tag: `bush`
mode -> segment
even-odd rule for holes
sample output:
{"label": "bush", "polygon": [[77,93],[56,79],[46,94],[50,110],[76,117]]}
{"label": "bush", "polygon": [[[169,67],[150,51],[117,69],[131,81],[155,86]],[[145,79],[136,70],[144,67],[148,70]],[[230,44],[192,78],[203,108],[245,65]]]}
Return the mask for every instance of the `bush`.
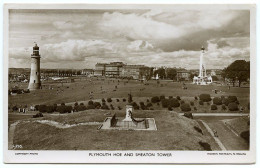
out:
{"label": "bush", "polygon": [[78,106],[78,103],[76,102],[75,101],[74,106]]}
{"label": "bush", "polygon": [[181,110],[185,112],[191,111],[190,105],[186,103],[182,103],[184,104],[181,104]]}
{"label": "bush", "polygon": [[[39,105],[35,105],[35,107],[34,107],[37,112],[39,109]],[[17,109],[18,111],[18,108]]]}
{"label": "bush", "polygon": [[110,109],[113,110],[115,109],[111,103],[110,105]]}
{"label": "bush", "polygon": [[94,104],[90,105],[89,104],[86,108],[86,110],[92,109],[96,109],[95,108]]}
{"label": "bush", "polygon": [[231,111],[237,111],[238,110],[238,106],[234,101],[233,103],[229,103],[228,105],[228,109]]}
{"label": "bush", "polygon": [[[62,106],[57,106],[57,111],[60,113],[70,113],[72,109],[72,106],[60,105]],[[81,106],[76,106],[79,107]]]}
{"label": "bush", "polygon": [[123,98],[123,102],[126,102],[126,100],[127,99]]}
{"label": "bush", "polygon": [[144,106],[144,102],[140,102],[140,104],[139,102],[140,106]]}
{"label": "bush", "polygon": [[105,104],[104,103],[101,107],[101,109],[108,110],[109,110],[109,107]]}
{"label": "bush", "polygon": [[228,97],[223,99],[222,102],[224,104],[227,106],[231,103],[235,103],[239,104],[239,101],[238,101],[236,96],[228,96]]}
{"label": "bush", "polygon": [[183,99],[182,101],[181,99],[180,104],[184,104],[185,103]]}
{"label": "bush", "polygon": [[35,115],[33,115],[33,118],[43,117],[43,114],[39,112],[40,113],[38,113]]}
{"label": "bush", "polygon": [[141,109],[144,110],[148,110],[148,108],[144,105],[140,105]]}
{"label": "bush", "polygon": [[211,106],[211,110],[217,110],[217,106],[214,104],[212,105]]}
{"label": "bush", "polygon": [[196,99],[194,100],[198,100],[198,97],[197,96],[193,97]]}
{"label": "bush", "polygon": [[198,108],[194,107],[194,110],[197,111],[197,109]]}
{"label": "bush", "polygon": [[133,106],[134,110],[139,110],[139,106],[136,102],[132,102],[131,105]]}
{"label": "bush", "polygon": [[53,113],[54,111],[54,106],[50,105],[51,106],[46,106],[46,112],[49,113]]}
{"label": "bush", "polygon": [[147,98],[147,103],[150,102],[149,98],[148,100]]}
{"label": "bush", "polygon": [[208,102],[212,100],[209,94],[201,94],[199,97],[201,101],[206,102]]}
{"label": "bush", "polygon": [[94,103],[91,99],[88,103],[88,105],[93,105]]}
{"label": "bush", "polygon": [[97,109],[101,108],[101,104],[99,102],[95,102],[92,104],[96,107],[94,108]]}
{"label": "bush", "polygon": [[193,106],[194,106],[194,102],[190,102],[190,105]]}
{"label": "bush", "polygon": [[184,116],[188,118],[193,119],[193,116],[191,112],[186,112],[185,111]]}
{"label": "bush", "polygon": [[152,103],[156,103],[160,102],[160,98],[157,96],[153,97],[152,96],[151,101]]}
{"label": "bush", "polygon": [[80,103],[81,106],[84,106],[84,103]]}
{"label": "bush", "polygon": [[213,104],[217,105],[221,105],[222,103],[222,99],[218,97],[214,97],[213,100]]}
{"label": "bush", "polygon": [[239,135],[249,143],[250,139],[250,134],[249,130],[247,131],[240,132],[242,133]]}
{"label": "bush", "polygon": [[203,136],[203,133],[201,129],[198,127],[196,126],[192,127],[198,132],[202,134]]}
{"label": "bush", "polygon": [[118,110],[121,110],[122,109],[119,105],[118,108]]}
{"label": "bush", "polygon": [[174,108],[181,106],[180,105],[179,101],[175,98],[171,98],[173,99],[169,99],[169,106],[173,107]]}
{"label": "bush", "polygon": [[199,103],[200,105],[204,105],[204,102],[200,100]]}
{"label": "bush", "polygon": [[147,103],[147,107],[152,107],[153,106],[152,103]]}
{"label": "bush", "polygon": [[181,100],[180,96],[175,97],[178,99],[176,100]]}
{"label": "bush", "polygon": [[172,99],[173,97],[174,96],[169,96],[169,99]]}
{"label": "bush", "polygon": [[120,100],[118,99],[115,100],[118,102],[120,102]]}
{"label": "bush", "polygon": [[44,113],[42,112],[47,112],[47,106],[45,105],[39,105],[39,112]]}
{"label": "bush", "polygon": [[61,105],[65,105],[64,101],[62,104],[61,102]]}
{"label": "bush", "polygon": [[107,102],[111,103],[112,101],[112,99],[111,98],[107,98]]}
{"label": "bush", "polygon": [[199,143],[202,148],[207,151],[212,151],[210,144],[209,144],[205,142],[200,141]]}
{"label": "bush", "polygon": [[226,110],[226,107],[224,103],[222,106],[222,110]]}
{"label": "bush", "polygon": [[161,101],[162,105],[163,108],[167,108],[169,105],[169,100],[168,99],[164,99]]}
{"label": "bush", "polygon": [[102,102],[106,102],[107,101],[103,98],[102,97]]}
{"label": "bush", "polygon": [[165,98],[165,96],[163,95],[160,96],[160,101],[164,100]]}
{"label": "bush", "polygon": [[172,111],[173,110],[171,106],[169,106],[168,109],[170,111]]}
{"label": "bush", "polygon": [[[82,111],[87,110],[87,108],[84,104],[80,104],[79,106],[74,107],[74,110],[78,112],[78,111]],[[95,106],[93,105],[88,105],[89,110],[90,108],[90,106]]]}

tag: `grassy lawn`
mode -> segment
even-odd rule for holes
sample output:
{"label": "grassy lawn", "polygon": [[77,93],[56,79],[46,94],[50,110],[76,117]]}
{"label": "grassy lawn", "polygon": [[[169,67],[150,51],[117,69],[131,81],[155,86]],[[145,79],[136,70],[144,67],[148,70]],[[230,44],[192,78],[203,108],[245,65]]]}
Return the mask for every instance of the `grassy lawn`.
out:
{"label": "grassy lawn", "polygon": [[[147,117],[154,118],[158,129],[157,131],[139,131],[97,130],[97,126],[79,126],[63,129],[56,128],[56,127],[38,123],[37,122],[21,123],[18,124],[15,131],[14,144],[20,144],[23,146],[23,150],[39,150],[37,149],[46,150],[204,150],[199,144],[199,140],[210,144],[213,150],[217,148],[214,141],[212,141],[211,137],[205,134],[203,135],[198,132],[194,129],[194,126],[200,127],[196,120],[189,119],[185,117],[180,116],[176,113],[172,113],[165,111],[159,111],[155,110],[153,111],[136,111],[133,115],[137,118]],[[40,119],[45,120],[51,120],[64,123],[71,123],[69,124],[91,121],[103,121],[107,116],[103,115],[109,111],[96,110],[92,111],[89,111],[57,116],[51,116],[49,115]],[[124,117],[125,113],[122,111],[115,111],[118,117]]]}

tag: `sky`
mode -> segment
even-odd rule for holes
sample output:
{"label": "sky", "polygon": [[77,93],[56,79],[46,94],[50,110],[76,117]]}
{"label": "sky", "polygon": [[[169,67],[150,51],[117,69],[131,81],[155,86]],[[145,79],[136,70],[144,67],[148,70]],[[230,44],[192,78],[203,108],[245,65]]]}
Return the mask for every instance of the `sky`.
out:
{"label": "sky", "polygon": [[9,10],[9,68],[30,68],[30,56],[32,52],[32,48],[35,41],[40,48],[41,60],[41,68],[66,68],[73,69],[94,68],[96,63],[118,62],[119,61],[129,64],[138,64],[155,67],[165,66],[168,67],[180,67],[188,69],[199,69],[200,48],[204,46],[206,50],[204,57],[205,67],[208,69],[222,69],[227,66],[235,60],[242,59],[248,61],[250,60],[250,14],[249,10],[192,10],[155,9],[114,9],[100,10],[102,9],[70,10],[20,10]]}

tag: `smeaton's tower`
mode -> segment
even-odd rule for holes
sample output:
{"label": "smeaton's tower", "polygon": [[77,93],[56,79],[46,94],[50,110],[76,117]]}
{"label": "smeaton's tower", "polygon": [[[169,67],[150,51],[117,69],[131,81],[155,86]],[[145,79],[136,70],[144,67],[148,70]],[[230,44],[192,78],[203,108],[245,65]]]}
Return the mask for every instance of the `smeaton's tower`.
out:
{"label": "smeaton's tower", "polygon": [[40,59],[39,48],[35,42],[35,46],[33,48],[33,54],[31,54],[31,67],[30,80],[28,88],[30,90],[34,90],[39,89],[41,88],[40,73]]}
{"label": "smeaton's tower", "polygon": [[193,81],[194,84],[201,85],[206,85],[212,83],[212,78],[211,76],[207,76],[205,65],[203,59],[205,53],[205,49],[202,45],[200,59],[200,63],[199,76],[194,76]]}

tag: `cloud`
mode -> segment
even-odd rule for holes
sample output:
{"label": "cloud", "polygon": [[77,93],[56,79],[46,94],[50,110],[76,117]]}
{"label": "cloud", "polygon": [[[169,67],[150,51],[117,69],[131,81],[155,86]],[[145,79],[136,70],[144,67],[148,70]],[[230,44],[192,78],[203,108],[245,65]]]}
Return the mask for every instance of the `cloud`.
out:
{"label": "cloud", "polygon": [[153,45],[151,44],[147,41],[139,40],[138,40],[131,42],[127,47],[127,48],[129,52],[132,51],[136,51],[134,52],[139,51],[150,51],[154,49]]}

